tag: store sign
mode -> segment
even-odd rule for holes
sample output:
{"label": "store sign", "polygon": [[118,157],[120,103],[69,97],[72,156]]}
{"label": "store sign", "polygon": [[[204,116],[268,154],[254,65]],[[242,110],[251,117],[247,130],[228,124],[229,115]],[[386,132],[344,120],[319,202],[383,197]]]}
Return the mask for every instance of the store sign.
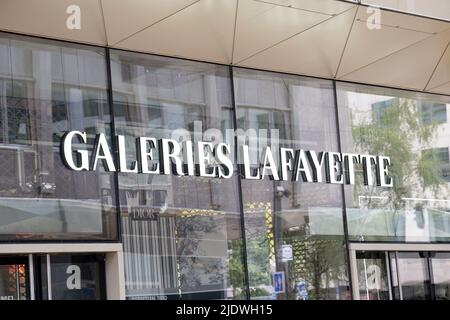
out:
{"label": "store sign", "polygon": [[[73,148],[77,139],[77,145],[87,143],[87,136],[85,132],[71,131],[64,134],[61,144],[61,154],[63,162],[69,169],[77,171],[95,171],[101,161],[106,171],[129,173],[158,174],[167,175],[172,174],[180,176],[196,176],[227,179],[233,177],[233,163],[231,159],[231,145],[222,143],[184,141],[180,143],[172,139],[158,139],[150,137],[140,137],[136,139],[136,152],[135,159],[129,164],[127,160],[125,139],[123,135],[116,136],[117,158],[113,156],[105,134],[101,133],[96,135],[93,152],[90,158],[88,150]],[[386,156],[362,155],[351,153],[327,152],[316,152],[311,150],[284,148],[278,149],[279,158],[277,162],[270,146],[265,147],[261,160],[261,165],[256,168],[251,166],[250,159],[250,150],[248,145],[243,144],[240,150],[242,161],[239,165],[243,179],[260,180],[267,176],[272,180],[314,182],[319,183],[346,184],[354,185],[355,181],[355,164],[362,164],[364,185],[376,185],[384,187],[392,187],[394,181],[389,175],[390,158]]]}
{"label": "store sign", "polygon": [[282,262],[292,261],[293,259],[293,250],[292,245],[282,245],[280,250],[280,254]]}
{"label": "store sign", "polygon": [[156,221],[158,218],[159,212],[160,211],[146,206],[134,206],[130,208],[130,216],[132,220],[141,220]]}

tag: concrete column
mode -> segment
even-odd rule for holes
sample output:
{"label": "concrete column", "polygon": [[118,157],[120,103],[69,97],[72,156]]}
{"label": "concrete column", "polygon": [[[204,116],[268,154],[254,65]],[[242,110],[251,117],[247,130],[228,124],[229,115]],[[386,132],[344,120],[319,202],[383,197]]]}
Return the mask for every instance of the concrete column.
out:
{"label": "concrete column", "polygon": [[106,253],[105,271],[106,275],[106,280],[107,300],[125,300],[125,283],[124,266],[123,251],[119,251],[113,252]]}

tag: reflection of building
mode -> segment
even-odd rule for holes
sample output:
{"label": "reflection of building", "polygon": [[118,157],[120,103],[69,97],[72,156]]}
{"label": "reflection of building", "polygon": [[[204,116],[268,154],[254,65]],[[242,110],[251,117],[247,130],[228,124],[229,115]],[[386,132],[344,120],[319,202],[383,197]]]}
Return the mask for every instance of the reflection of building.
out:
{"label": "reflection of building", "polygon": [[[61,17],[50,13],[43,20],[39,12],[50,4],[43,0],[32,18],[20,10],[10,13],[20,1],[2,0],[0,10],[0,58],[0,299],[11,299],[359,299],[448,299],[450,290],[449,129],[449,22],[383,10],[383,29],[368,29],[365,5],[351,1],[294,1],[292,5],[274,1],[230,0],[200,0],[178,7],[184,1],[153,1],[129,6],[123,1],[93,1],[80,30],[60,28]],[[237,164],[232,179],[108,172],[101,163],[95,172],[69,170],[61,160],[60,141],[65,132],[73,130],[87,132],[87,144],[74,142],[76,148],[86,148],[91,156],[96,134],[104,133],[117,161],[116,134],[125,135],[127,168],[132,168],[136,152],[135,139],[140,136],[230,143],[235,161],[240,161],[239,144],[249,142],[251,165],[256,169],[266,146],[270,146],[278,163],[279,147],[390,156],[394,188],[363,185],[361,168],[357,166],[356,185],[241,179]],[[369,1],[418,13],[444,15],[449,4],[437,1],[432,5],[405,8],[403,1]],[[276,293],[274,274],[280,275],[278,287],[286,289]],[[116,28],[125,15],[129,15],[126,25]],[[152,164],[160,158],[156,151]]]}

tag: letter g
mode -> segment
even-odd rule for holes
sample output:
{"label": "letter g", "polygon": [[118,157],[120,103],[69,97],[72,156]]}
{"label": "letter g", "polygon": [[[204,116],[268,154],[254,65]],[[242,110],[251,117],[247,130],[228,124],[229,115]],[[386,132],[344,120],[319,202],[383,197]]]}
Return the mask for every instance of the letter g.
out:
{"label": "letter g", "polygon": [[86,150],[76,150],[76,164],[74,161],[72,154],[73,153],[72,146],[72,141],[75,135],[81,143],[86,143],[87,140],[85,132],[75,131],[71,131],[64,134],[62,138],[60,154],[62,155],[62,160],[65,166],[75,171],[89,170],[88,151]]}

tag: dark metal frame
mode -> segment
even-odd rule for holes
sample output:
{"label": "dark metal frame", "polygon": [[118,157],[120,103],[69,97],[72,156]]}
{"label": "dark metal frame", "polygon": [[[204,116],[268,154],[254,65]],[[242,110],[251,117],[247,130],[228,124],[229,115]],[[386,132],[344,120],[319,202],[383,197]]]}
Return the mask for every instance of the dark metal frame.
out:
{"label": "dark metal frame", "polygon": [[[240,215],[240,221],[242,240],[242,245],[243,265],[245,274],[244,275],[244,284],[246,292],[246,299],[249,300],[250,298],[250,293],[249,274],[248,270],[247,249],[247,244],[246,242],[247,238],[245,232],[245,221],[243,199],[242,193],[241,168],[239,165],[236,165],[236,169],[238,173],[236,178],[237,180],[238,187]],[[234,80],[233,67],[229,66],[229,71],[230,77],[229,77],[231,88],[232,99],[233,127],[237,129],[237,115],[235,93]],[[236,163],[238,158],[238,137],[234,134],[234,148]]]}
{"label": "dark metal frame", "polygon": [[[341,185],[342,197],[342,208],[343,228],[345,243],[346,251],[345,249],[346,254],[347,270],[349,280],[349,284],[350,296],[353,301],[353,285],[351,279],[351,267],[350,256],[349,239],[347,219],[346,203],[345,198],[345,188],[344,184]],[[336,125],[337,136],[338,144],[338,152],[342,153],[342,149],[340,131],[339,110],[337,95],[336,81],[333,79],[333,94],[335,111]]]}
{"label": "dark metal frame", "polygon": [[[115,119],[115,110],[113,96],[112,78],[111,67],[110,52],[110,48],[105,48],[106,69],[107,75],[107,90],[108,102],[110,109],[111,140],[112,142],[113,156],[116,164],[119,157],[117,144],[117,140],[115,137],[116,132]],[[117,241],[121,243],[122,242],[121,219],[120,195],[118,171],[113,173],[114,185],[114,193],[116,205],[116,233]]]}

